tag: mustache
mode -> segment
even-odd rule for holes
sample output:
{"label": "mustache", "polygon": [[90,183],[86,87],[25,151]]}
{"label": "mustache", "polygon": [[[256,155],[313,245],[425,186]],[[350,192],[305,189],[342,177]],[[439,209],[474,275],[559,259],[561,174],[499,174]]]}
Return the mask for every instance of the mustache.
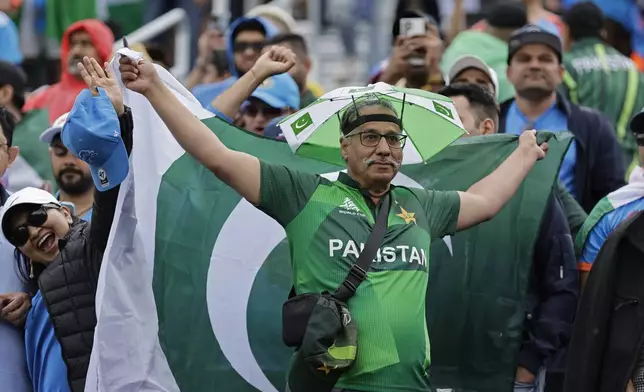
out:
{"label": "mustache", "polygon": [[66,167],[62,169],[61,169],[59,173],[59,176],[62,176],[66,174],[77,174],[83,176],[85,173],[81,170],[79,168],[73,167]]}
{"label": "mustache", "polygon": [[397,160],[391,157],[389,157],[383,160],[379,160],[367,158],[363,159],[364,165],[369,166],[376,163],[381,164],[387,164],[392,166],[397,169],[401,166],[401,160]]}

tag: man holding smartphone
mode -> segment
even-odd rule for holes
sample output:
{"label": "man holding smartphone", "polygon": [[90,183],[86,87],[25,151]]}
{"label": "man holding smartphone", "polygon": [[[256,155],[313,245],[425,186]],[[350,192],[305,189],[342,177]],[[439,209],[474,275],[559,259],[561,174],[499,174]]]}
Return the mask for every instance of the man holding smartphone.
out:
{"label": "man holding smartphone", "polygon": [[439,65],[443,50],[443,43],[435,20],[429,16],[416,11],[407,11],[402,14],[400,19],[396,20],[393,27],[393,48],[389,59],[383,71],[374,77],[372,82],[380,81],[401,87],[416,88],[435,92],[443,86],[443,79],[439,69]]}

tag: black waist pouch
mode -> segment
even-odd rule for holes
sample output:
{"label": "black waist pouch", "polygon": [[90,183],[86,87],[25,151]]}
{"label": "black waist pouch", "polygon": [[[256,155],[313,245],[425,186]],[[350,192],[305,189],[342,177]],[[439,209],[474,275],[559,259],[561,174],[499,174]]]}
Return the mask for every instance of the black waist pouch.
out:
{"label": "black waist pouch", "polygon": [[293,288],[288,300],[283,304],[282,315],[282,336],[285,346],[299,348],[302,344],[310,316],[319,299],[324,294],[316,293],[310,293],[299,295],[295,295]]}

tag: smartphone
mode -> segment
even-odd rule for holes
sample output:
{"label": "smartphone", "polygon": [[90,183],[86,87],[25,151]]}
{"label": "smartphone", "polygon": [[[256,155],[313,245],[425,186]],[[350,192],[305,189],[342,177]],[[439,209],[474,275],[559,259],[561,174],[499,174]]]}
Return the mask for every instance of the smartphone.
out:
{"label": "smartphone", "polygon": [[427,33],[426,28],[426,19],[422,18],[400,18],[400,35],[406,37],[424,35]]}

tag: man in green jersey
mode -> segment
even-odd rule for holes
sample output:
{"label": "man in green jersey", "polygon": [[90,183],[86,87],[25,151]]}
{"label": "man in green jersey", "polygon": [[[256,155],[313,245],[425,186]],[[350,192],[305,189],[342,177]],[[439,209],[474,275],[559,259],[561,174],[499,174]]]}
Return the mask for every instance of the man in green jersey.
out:
{"label": "man in green jersey", "polygon": [[561,86],[566,95],[573,103],[593,108],[602,112],[614,126],[618,140],[625,154],[625,163],[629,168],[628,172],[638,164],[638,149],[632,133],[627,131],[630,120],[644,104],[644,74],[639,73],[635,63],[605,42],[604,16],[600,8],[592,2],[583,2],[573,5],[566,13],[564,18],[568,28],[564,38],[567,51],[564,57],[564,65],[566,72]]}
{"label": "man in green jersey", "polygon": [[[282,165],[262,161],[251,155],[229,149],[171,93],[159,78],[153,65],[144,60],[137,61],[124,57],[120,61],[120,70],[125,86],[145,96],[184,149],[242,196],[284,226],[289,240],[293,265],[293,280],[297,294],[335,290],[343,280],[372,230],[382,197],[391,196],[387,233],[368,275],[348,304],[359,329],[359,351],[355,364],[339,381],[335,387],[346,390],[369,391],[427,391],[430,347],[425,318],[425,299],[428,280],[429,245],[432,240],[472,226],[491,218],[506,204],[537,161],[546,155],[547,145],[537,145],[535,131],[527,131],[520,136],[518,148],[491,174],[463,192],[443,192],[394,186],[390,183],[398,171],[406,138],[401,132],[399,116],[390,105],[374,96],[359,99],[342,117],[339,141],[342,155],[347,164],[347,173],[341,173],[337,181],[330,181],[322,177],[297,171]],[[254,67],[237,81],[237,87],[251,91],[269,75],[286,72],[295,64],[295,55],[288,49],[273,47],[265,54],[260,67]]]}

